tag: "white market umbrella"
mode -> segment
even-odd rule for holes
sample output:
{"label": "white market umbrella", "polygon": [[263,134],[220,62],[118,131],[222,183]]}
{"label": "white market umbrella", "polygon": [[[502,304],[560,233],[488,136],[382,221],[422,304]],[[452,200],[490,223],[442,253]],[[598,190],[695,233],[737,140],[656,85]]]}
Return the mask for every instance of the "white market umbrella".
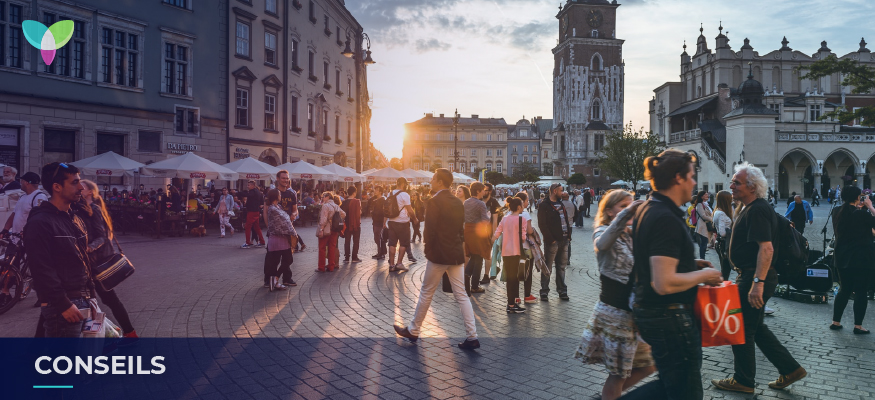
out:
{"label": "white market umbrella", "polygon": [[432,172],[424,170],[418,170],[416,171],[431,179],[431,176],[432,178],[434,174],[433,170]]}
{"label": "white market umbrella", "polygon": [[325,169],[303,161],[299,161],[294,163],[289,163],[283,164],[277,167],[279,169],[284,169],[288,171],[291,179],[311,179],[329,181],[337,180],[337,175]]}
{"label": "white market umbrella", "polygon": [[453,172],[453,174],[454,178],[453,183],[465,183],[465,184],[474,182],[475,180],[472,178],[468,176],[458,172]]}
{"label": "white market umbrella", "polygon": [[415,170],[409,168],[399,172],[409,180],[416,183],[426,183],[430,181],[430,176],[427,177],[423,174]]}
{"label": "white market umbrella", "polygon": [[623,180],[619,180],[612,183],[610,184],[613,186],[626,186],[630,185],[625,181]]}
{"label": "white market umbrella", "polygon": [[396,182],[398,178],[406,178],[406,176],[400,172],[390,167],[385,168],[381,169],[364,174],[369,182],[383,182],[392,183]]}
{"label": "white market umbrella", "polygon": [[237,172],[190,152],[185,153],[185,154],[151,164],[140,168],[140,171],[143,176],[151,176],[168,178],[199,179],[236,180],[238,176]]}
{"label": "white market umbrella", "polygon": [[362,182],[366,179],[364,176],[353,171],[348,168],[339,165],[334,163],[328,165],[320,167],[337,175],[338,181],[349,182]]}
{"label": "white market umbrella", "polygon": [[222,166],[238,173],[240,179],[265,180],[274,180],[274,179],[281,168],[274,167],[266,163],[260,161],[251,156]]}
{"label": "white market umbrella", "polygon": [[113,176],[132,175],[145,165],[141,163],[125,157],[111,151],[70,163],[78,168],[83,175],[100,176]]}

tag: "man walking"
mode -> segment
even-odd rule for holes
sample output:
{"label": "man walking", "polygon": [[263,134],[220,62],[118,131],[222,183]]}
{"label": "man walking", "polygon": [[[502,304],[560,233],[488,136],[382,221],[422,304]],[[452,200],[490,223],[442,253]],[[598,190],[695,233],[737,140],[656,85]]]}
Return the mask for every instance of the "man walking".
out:
{"label": "man walking", "polygon": [[756,370],[755,344],[777,369],[780,375],[777,380],[768,383],[769,388],[782,389],[807,376],[806,372],[763,322],[765,305],[774,292],[778,282],[777,275],[774,269],[774,245],[777,241],[778,227],[777,216],[765,200],[767,193],[767,180],[760,169],[748,163],[737,165],[730,187],[733,199],[744,205],[734,221],[729,248],[729,259],[734,268],[740,272],[736,280],[740,295],[744,325],[745,344],[732,346],[735,369],[733,377],[710,381],[717,389],[747,393],[754,393]]}
{"label": "man walking", "polygon": [[386,199],[383,195],[383,187],[378,185],[374,187],[374,194],[370,202],[371,207],[372,225],[373,238],[378,249],[378,253],[372,257],[372,259],[379,260],[385,258],[387,252],[386,249],[386,240],[384,240],[384,230],[385,220],[384,207]]}
{"label": "man walking", "polygon": [[[388,221],[387,226],[389,230],[388,238],[389,244],[389,252],[390,272],[399,271],[408,271],[409,269],[403,265],[402,260],[407,248],[410,244],[411,235],[410,226],[411,219],[415,219],[415,213],[411,205],[411,199],[409,195],[406,191],[408,184],[407,178],[399,177],[396,182],[396,188],[386,200],[388,204],[385,208],[391,211],[387,213]],[[392,206],[391,202],[396,202],[397,206],[398,214],[391,215]],[[395,260],[396,253],[398,255],[397,264]]]}
{"label": "man walking", "polygon": [[809,224],[813,224],[813,213],[808,202],[803,200],[801,196],[797,195],[794,198],[794,202],[790,203],[784,216],[793,222],[795,228],[800,234],[804,234],[806,221]]}
{"label": "man walking", "polygon": [[[264,239],[260,225],[259,218],[261,214],[261,210],[263,203],[263,196],[261,192],[256,186],[255,181],[251,180],[248,183],[247,200],[245,205],[246,209],[246,219],[244,228],[246,243],[240,247],[246,249],[254,247],[264,247]],[[259,244],[253,246],[251,239],[253,230],[258,236]]]}
{"label": "man walking", "polygon": [[585,218],[590,218],[590,210],[593,198],[591,189],[587,187],[583,192],[583,214]]}
{"label": "man walking", "polygon": [[[567,210],[561,200],[563,189],[561,184],[555,183],[550,186],[549,195],[549,200],[541,202],[537,210],[538,226],[543,235],[544,252],[546,268],[556,268],[555,275],[556,289],[561,300],[569,300],[567,293],[567,287],[565,283],[565,274],[567,262],[567,250],[571,237],[571,229]],[[541,301],[548,301],[549,287],[550,280],[548,275],[542,272],[540,293]]]}
{"label": "man walking", "polygon": [[42,172],[42,184],[51,194],[50,199],[31,210],[24,237],[28,265],[32,272],[34,288],[36,289],[41,307],[40,319],[45,337],[80,337],[85,317],[80,310],[90,309],[89,300],[92,296],[93,285],[88,274],[87,231],[84,222],[71,211],[71,204],[80,201],[83,188],[80,183],[79,170],[74,166],[56,162],[44,166]]}
{"label": "man walking", "polygon": [[704,397],[701,377],[702,353],[700,330],[693,309],[699,284],[719,285],[723,276],[706,261],[694,259],[694,247],[680,206],[687,202],[695,184],[695,160],[690,153],[669,149],[654,157],[648,157],[645,163],[645,174],[654,190],[650,199],[640,206],[633,223],[633,274],[635,278],[633,314],[642,339],[651,346],[659,378],[626,395],[623,399],[645,399],[699,400]]}
{"label": "man walking", "polygon": [[464,322],[467,339],[457,346],[464,350],[472,350],[480,347],[475,324],[475,317],[471,303],[463,285],[464,271],[464,250],[463,245],[465,209],[461,201],[448,190],[454,178],[448,169],[438,168],[431,180],[431,187],[436,193],[427,203],[423,238],[427,263],[421,291],[414,316],[408,326],[395,325],[394,330],[400,336],[416,341],[419,337],[420,331],[435,292],[442,281],[442,275],[446,272],[452,285],[453,295],[460,308]]}
{"label": "man walking", "polygon": [[[361,228],[361,204],[360,200],[356,198],[358,189],[354,186],[350,186],[347,190],[347,199],[342,203],[341,207],[346,213],[344,251],[344,261],[347,262],[351,261],[357,263],[362,261],[358,257]],[[352,240],[352,253],[350,253],[350,243]]]}

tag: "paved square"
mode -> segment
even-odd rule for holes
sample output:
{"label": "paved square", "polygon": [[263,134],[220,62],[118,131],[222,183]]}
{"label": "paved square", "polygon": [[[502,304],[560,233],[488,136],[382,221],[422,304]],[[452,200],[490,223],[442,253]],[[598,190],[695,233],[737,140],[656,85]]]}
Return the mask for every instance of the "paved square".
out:
{"label": "paved square", "polygon": [[[331,398],[445,398],[597,399],[606,375],[603,367],[583,365],[571,357],[600,290],[591,238],[591,218],[584,228],[574,230],[571,264],[567,277],[571,301],[562,302],[553,291],[549,302],[529,303],[525,315],[504,314],[505,288],[499,281],[486,285],[487,293],[472,296],[482,348],[469,354],[454,347],[465,336],[461,316],[451,294],[437,293],[419,342],[412,344],[395,336],[391,324],[408,322],[414,310],[425,266],[422,243],[414,244],[414,255],[419,259],[406,274],[389,274],[386,263],[369,259],[377,250],[368,235],[362,234],[361,264],[347,264],[334,273],[316,273],[315,228],[309,227],[298,230],[310,248],[295,257],[293,269],[298,286],[272,294],[262,287],[263,249],[241,249],[243,234],[220,240],[215,231],[205,238],[152,239],[135,235],[120,238],[138,272],[117,289],[141,337],[252,338],[289,338],[288,346],[232,351],[220,362],[232,380],[191,385],[191,398]],[[758,352],[758,399],[863,399],[875,392],[875,345],[872,337],[853,336],[848,328],[837,333],[827,329],[833,305],[813,305],[774,299],[768,303],[777,313],[766,322],[809,373],[809,377],[785,391],[770,390],[765,383],[778,377],[775,369]],[[731,375],[732,355],[729,347],[706,348],[703,371],[707,398],[750,398],[713,390],[708,380]],[[39,313],[30,299],[0,317],[0,337],[31,336]],[[815,207],[816,223],[807,231],[813,248],[820,248],[819,231],[825,222],[828,206]],[[253,373],[266,363],[283,365],[284,375],[262,380]],[[851,325],[852,309],[847,307],[844,325]],[[371,232],[370,219],[364,220],[363,232]]]}

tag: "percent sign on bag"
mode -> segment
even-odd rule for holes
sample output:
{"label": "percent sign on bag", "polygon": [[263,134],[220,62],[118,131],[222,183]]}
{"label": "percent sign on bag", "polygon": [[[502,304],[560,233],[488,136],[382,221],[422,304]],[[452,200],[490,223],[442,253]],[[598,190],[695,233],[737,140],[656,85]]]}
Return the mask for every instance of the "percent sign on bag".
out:
{"label": "percent sign on bag", "polygon": [[721,311],[715,303],[709,303],[704,310],[704,316],[707,321],[712,324],[716,323],[716,328],[711,335],[712,338],[718,335],[721,328],[724,328],[725,332],[731,335],[735,335],[741,328],[743,323],[737,314],[741,313],[741,309],[729,309],[730,305],[730,300],[726,300],[723,310]]}
{"label": "percent sign on bag", "polygon": [[738,287],[727,280],[723,285],[715,287],[702,286],[698,289],[695,311],[701,326],[702,345],[706,347],[745,344],[743,317],[741,311],[741,304]]}

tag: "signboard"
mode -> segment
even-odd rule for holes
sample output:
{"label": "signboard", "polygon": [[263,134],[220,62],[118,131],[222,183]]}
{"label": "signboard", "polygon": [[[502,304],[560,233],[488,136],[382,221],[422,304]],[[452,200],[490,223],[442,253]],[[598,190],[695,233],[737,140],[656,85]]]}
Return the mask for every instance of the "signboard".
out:
{"label": "signboard", "polygon": [[96,175],[99,176],[111,176],[113,171],[104,169],[99,169],[97,170],[96,171]]}
{"label": "signboard", "polygon": [[195,145],[178,143],[167,143],[166,146],[170,153],[177,154],[184,154],[188,152],[195,152],[199,151],[199,145]]}
{"label": "signboard", "polygon": [[250,157],[250,152],[248,148],[236,147],[235,146],[234,153],[234,159],[244,159]]}
{"label": "signboard", "polygon": [[300,178],[303,179],[312,179],[313,177],[313,175],[311,174],[300,174]]}
{"label": "signboard", "polygon": [[190,178],[206,178],[206,173],[191,173],[190,176]]}
{"label": "signboard", "polygon": [[353,182],[354,180],[354,178],[350,177],[346,177],[345,176],[344,181],[349,182]]}
{"label": "signboard", "polygon": [[829,270],[825,269],[814,269],[810,268],[808,269],[807,270],[807,276],[810,277],[828,278],[829,276]]}
{"label": "signboard", "polygon": [[9,146],[18,147],[18,128],[8,128],[2,127],[0,130],[0,146]]}
{"label": "signboard", "polygon": [[260,180],[262,179],[260,174],[246,174],[246,179],[253,179]]}

